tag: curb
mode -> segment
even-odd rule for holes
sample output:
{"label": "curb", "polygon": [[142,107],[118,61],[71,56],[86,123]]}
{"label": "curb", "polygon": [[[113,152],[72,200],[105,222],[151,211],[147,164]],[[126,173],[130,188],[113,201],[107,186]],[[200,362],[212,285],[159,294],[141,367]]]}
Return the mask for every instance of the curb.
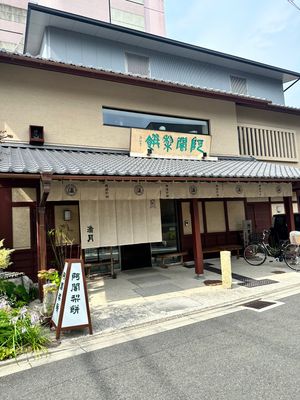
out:
{"label": "curb", "polygon": [[[92,335],[85,336],[81,336],[80,339],[83,342],[96,343],[100,338],[102,339],[112,337],[135,330],[149,326],[158,325],[158,324],[195,315],[204,315],[213,311],[216,313],[225,309],[228,310],[242,305],[244,302],[271,296],[275,294],[280,298],[287,296],[293,295],[293,293],[288,293],[297,288],[300,292],[300,286],[298,282],[297,284],[291,284],[281,289],[274,289],[270,291],[266,291],[258,295],[254,295],[244,296],[234,301],[225,302],[218,305],[213,305],[198,309],[179,313],[175,315],[166,316],[161,318],[155,319],[151,321],[139,323],[130,326],[124,327],[105,333],[97,332]],[[10,365],[17,365],[20,363],[29,362],[39,360],[45,357],[45,361],[48,356],[62,353],[71,349],[83,349],[77,342],[78,338],[74,339],[67,339],[63,342],[61,342],[65,347],[61,347],[61,343],[57,346],[48,348],[46,354],[36,355],[32,353],[24,354],[17,357],[17,359],[10,359],[0,362],[0,367],[7,367]]]}

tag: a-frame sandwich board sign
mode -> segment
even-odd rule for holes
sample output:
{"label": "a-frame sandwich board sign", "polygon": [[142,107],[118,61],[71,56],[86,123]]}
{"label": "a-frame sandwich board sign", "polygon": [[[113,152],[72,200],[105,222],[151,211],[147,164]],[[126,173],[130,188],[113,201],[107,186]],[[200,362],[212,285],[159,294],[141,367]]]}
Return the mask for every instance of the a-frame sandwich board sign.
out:
{"label": "a-frame sandwich board sign", "polygon": [[61,331],[74,329],[89,328],[89,333],[92,334],[92,328],[89,305],[87,287],[83,263],[82,259],[66,259],[59,289],[57,295],[51,322],[56,329],[56,339],[59,339]]}

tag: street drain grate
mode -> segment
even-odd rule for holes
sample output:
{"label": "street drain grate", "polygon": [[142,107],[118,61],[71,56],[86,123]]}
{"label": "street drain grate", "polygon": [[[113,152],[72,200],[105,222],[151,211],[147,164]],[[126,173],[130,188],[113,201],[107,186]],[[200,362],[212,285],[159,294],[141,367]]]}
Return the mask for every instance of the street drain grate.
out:
{"label": "street drain grate", "polygon": [[249,279],[251,280],[246,280],[243,282],[237,285],[245,287],[250,288],[262,286],[273,284],[279,282],[269,279],[259,280],[255,280]]}
{"label": "street drain grate", "polygon": [[205,280],[203,283],[207,286],[214,286],[221,285],[222,283],[222,281],[220,280]]}
{"label": "street drain grate", "polygon": [[272,301],[261,300],[259,299],[260,300],[256,300],[246,303],[242,304],[242,306],[248,309],[259,312],[265,311],[283,304],[282,302]]}
{"label": "street drain grate", "polygon": [[283,271],[275,270],[277,271],[272,271],[273,274],[283,274],[287,272]]}
{"label": "street drain grate", "polygon": [[[242,282],[237,285],[249,288],[261,286],[273,284],[278,282],[274,280],[268,279],[260,280],[256,280],[252,278],[241,275],[240,274],[232,273],[232,277],[233,279],[241,281]],[[205,270],[209,271],[214,273],[221,274],[221,270],[218,268],[212,267],[208,265],[204,265]]]}

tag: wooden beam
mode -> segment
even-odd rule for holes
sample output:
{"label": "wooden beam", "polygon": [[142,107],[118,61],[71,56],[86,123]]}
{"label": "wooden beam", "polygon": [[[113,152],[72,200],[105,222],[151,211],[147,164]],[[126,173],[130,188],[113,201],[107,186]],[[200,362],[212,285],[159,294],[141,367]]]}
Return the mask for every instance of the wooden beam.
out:
{"label": "wooden beam", "polygon": [[290,195],[289,197],[285,197],[283,198],[287,224],[288,230],[288,232],[294,231],[295,229],[295,223],[293,209],[292,197]]}
{"label": "wooden beam", "polygon": [[195,271],[196,275],[202,275],[204,271],[203,256],[201,237],[200,224],[198,201],[197,199],[192,199],[190,204],[191,204],[192,231],[193,239],[194,263],[195,261]]}
{"label": "wooden beam", "polygon": [[44,174],[42,174],[40,184],[41,184],[40,191],[40,207],[45,207],[46,203],[46,201],[50,192],[52,177],[52,175]]}
{"label": "wooden beam", "polygon": [[[65,175],[67,174],[61,175],[56,174],[51,176],[52,181],[53,180],[96,181],[120,181],[149,182],[225,182],[243,182],[247,183],[251,182],[260,183],[272,183],[276,182],[281,183],[292,183],[297,190],[296,184],[299,184],[300,179],[293,179],[289,180],[281,178],[266,178],[240,177],[236,178],[232,177],[206,177],[188,176],[184,177],[174,176],[141,176],[137,175],[133,176],[111,175]],[[40,179],[41,175],[37,174],[32,174],[0,173],[0,179],[6,187],[6,180],[17,179],[21,180],[26,179],[28,180],[33,179]],[[298,189],[300,190],[299,185]]]}

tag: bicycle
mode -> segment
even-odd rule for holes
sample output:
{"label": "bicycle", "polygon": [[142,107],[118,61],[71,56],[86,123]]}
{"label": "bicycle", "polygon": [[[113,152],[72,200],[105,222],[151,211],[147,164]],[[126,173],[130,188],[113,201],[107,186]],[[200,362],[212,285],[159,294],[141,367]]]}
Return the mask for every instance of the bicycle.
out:
{"label": "bicycle", "polygon": [[279,246],[272,246],[268,243],[265,243],[265,239],[270,232],[269,230],[263,230],[263,236],[262,241],[255,243],[249,245],[245,247],[244,252],[244,258],[247,263],[254,266],[258,266],[263,264],[268,256],[285,262],[288,267],[296,271],[300,270],[300,246],[298,245],[292,244],[287,241],[279,242]]}

